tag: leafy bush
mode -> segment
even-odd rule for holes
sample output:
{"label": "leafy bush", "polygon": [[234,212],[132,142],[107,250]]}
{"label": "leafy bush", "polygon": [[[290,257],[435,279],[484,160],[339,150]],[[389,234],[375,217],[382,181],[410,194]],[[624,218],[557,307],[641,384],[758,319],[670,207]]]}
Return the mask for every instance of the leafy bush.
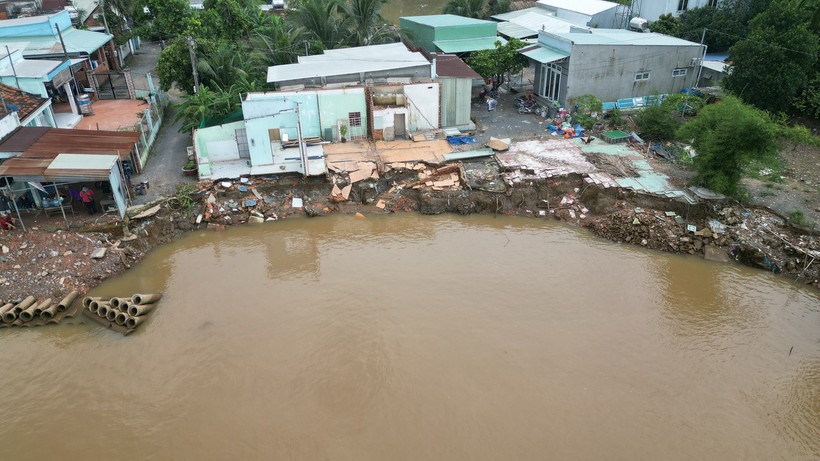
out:
{"label": "leafy bush", "polygon": [[635,117],[635,122],[642,137],[657,141],[666,141],[674,139],[676,131],[680,128],[681,123],[672,110],[666,105],[650,106],[640,111]]}
{"label": "leafy bush", "polygon": [[696,118],[683,125],[678,131],[677,136],[684,140],[689,141],[698,154],[693,160],[697,173],[694,182],[720,193],[737,197],[741,192],[738,186],[745,166],[753,159],[762,159],[777,155],[777,141],[782,132],[779,126],[764,112],[742,103],[739,99],[729,96],[719,103],[705,107]]}

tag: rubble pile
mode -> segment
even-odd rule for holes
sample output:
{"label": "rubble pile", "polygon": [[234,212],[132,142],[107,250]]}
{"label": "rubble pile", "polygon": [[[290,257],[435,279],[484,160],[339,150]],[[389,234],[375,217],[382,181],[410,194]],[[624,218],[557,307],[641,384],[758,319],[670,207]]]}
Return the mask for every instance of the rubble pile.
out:
{"label": "rubble pile", "polygon": [[746,210],[740,207],[725,207],[714,210],[714,215],[701,222],[691,222],[673,212],[632,207],[628,203],[621,201],[616,204],[619,209],[612,213],[594,218],[585,225],[597,235],[617,242],[625,242],[657,250],[688,254],[703,254],[706,259],[725,261],[734,260],[778,274],[785,273],[804,283],[820,286],[820,263],[820,244],[816,237],[797,233],[787,226],[784,219],[766,210]]}
{"label": "rubble pile", "polygon": [[34,229],[26,233],[17,231],[5,233],[0,241],[0,300],[22,299],[30,295],[42,299],[48,298],[59,299],[74,290],[84,293],[98,281],[118,272],[120,260],[117,255],[103,249],[112,245],[110,234],[99,232],[86,233],[61,231],[51,232],[39,229]]}
{"label": "rubble pile", "polygon": [[715,234],[707,228],[700,228],[688,223],[680,216],[673,212],[628,207],[625,202],[619,202],[620,209],[608,215],[600,216],[593,219],[586,225],[597,235],[618,242],[630,243],[657,250],[691,254],[702,253],[707,245],[725,246],[729,241],[727,237]]}

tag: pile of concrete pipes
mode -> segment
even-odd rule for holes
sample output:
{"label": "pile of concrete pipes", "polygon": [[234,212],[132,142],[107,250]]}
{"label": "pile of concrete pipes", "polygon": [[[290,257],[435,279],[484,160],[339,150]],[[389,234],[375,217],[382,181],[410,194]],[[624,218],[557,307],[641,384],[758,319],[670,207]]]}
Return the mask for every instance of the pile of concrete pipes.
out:
{"label": "pile of concrete pipes", "polygon": [[108,299],[100,297],[85,297],[82,302],[85,309],[102,319],[123,327],[129,330],[133,330],[145,320],[147,314],[153,310],[157,303],[161,298],[161,293],[154,294],[135,294],[129,298],[123,297],[115,297]]}
{"label": "pile of concrete pipes", "polygon": [[40,300],[30,296],[17,303],[5,303],[0,308],[0,316],[5,324],[19,326],[38,319],[47,322],[53,319],[61,312],[66,312],[79,295],[79,291],[73,291],[57,302],[53,302],[51,298]]}

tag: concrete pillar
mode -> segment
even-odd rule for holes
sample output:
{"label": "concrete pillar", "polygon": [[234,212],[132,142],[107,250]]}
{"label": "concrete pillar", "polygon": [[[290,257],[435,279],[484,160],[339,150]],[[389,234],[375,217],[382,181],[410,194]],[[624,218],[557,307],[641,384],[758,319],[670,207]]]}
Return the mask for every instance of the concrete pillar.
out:
{"label": "concrete pillar", "polygon": [[68,83],[67,83],[62,86],[62,89],[66,92],[69,102],[71,108],[71,112],[76,115],[79,115],[79,112],[76,103],[74,95]]}

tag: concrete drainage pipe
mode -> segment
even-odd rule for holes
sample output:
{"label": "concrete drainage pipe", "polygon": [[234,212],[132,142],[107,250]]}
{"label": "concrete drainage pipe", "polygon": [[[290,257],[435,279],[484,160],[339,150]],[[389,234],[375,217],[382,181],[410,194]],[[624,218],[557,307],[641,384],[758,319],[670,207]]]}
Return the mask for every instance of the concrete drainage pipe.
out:
{"label": "concrete drainage pipe", "polygon": [[134,294],[131,298],[132,304],[140,305],[144,305],[156,303],[161,299],[162,295],[161,293],[157,293],[153,294]]}
{"label": "concrete drainage pipe", "polygon": [[53,319],[56,314],[59,310],[60,303],[54,304],[47,308],[43,310],[40,314],[40,319],[47,321]]}
{"label": "concrete drainage pipe", "polygon": [[71,306],[78,296],[79,292],[75,290],[71,292],[65,297],[57,304],[57,311],[62,312],[67,310]]}
{"label": "concrete drainage pipe", "polygon": [[128,312],[131,317],[136,317],[144,315],[148,313],[153,310],[156,305],[155,304],[139,305],[131,304]]}
{"label": "concrete drainage pipe", "polygon": [[121,325],[125,325],[126,322],[129,316],[124,312],[118,312],[116,315],[115,320],[116,324]]}
{"label": "concrete drainage pipe", "polygon": [[83,307],[87,307],[86,308],[90,307],[93,301],[101,301],[104,299],[101,297],[86,297],[82,299]]}
{"label": "concrete drainage pipe", "polygon": [[26,298],[16,306],[15,305],[14,312],[17,316],[18,315],[23,311],[27,309],[33,304],[34,304],[36,300],[33,296],[30,296]]}
{"label": "concrete drainage pipe", "polygon": [[109,307],[109,308],[106,313],[105,318],[110,322],[111,322],[115,321],[117,314],[121,313],[119,310],[112,307]]}
{"label": "concrete drainage pipe", "polygon": [[126,319],[125,326],[129,329],[133,329],[145,319],[145,317],[129,317]]}

